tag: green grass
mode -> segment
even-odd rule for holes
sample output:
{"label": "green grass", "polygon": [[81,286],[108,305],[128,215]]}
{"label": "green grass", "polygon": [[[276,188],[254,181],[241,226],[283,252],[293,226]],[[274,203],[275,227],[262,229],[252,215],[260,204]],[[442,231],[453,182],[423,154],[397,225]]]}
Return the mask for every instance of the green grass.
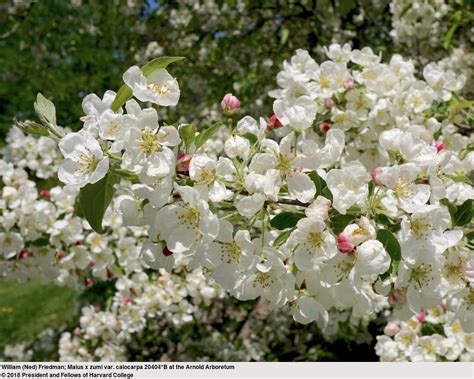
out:
{"label": "green grass", "polygon": [[73,290],[50,285],[46,285],[34,283],[10,283],[0,282],[0,351],[7,344],[30,340],[46,328],[51,327],[58,327],[72,320],[74,313]]}

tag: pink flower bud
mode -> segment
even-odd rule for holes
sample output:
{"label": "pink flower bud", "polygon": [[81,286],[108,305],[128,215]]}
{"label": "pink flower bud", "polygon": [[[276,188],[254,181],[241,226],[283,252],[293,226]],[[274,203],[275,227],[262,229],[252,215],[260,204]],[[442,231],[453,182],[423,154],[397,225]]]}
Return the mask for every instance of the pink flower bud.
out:
{"label": "pink flower bud", "polygon": [[130,297],[126,296],[123,300],[124,304],[129,304],[133,301],[132,300]]}
{"label": "pink flower bud", "polygon": [[426,317],[427,312],[426,311],[423,307],[417,315],[416,314],[416,319],[420,322],[424,322],[424,321]]}
{"label": "pink flower bud", "polygon": [[391,321],[385,326],[384,330],[384,334],[390,337],[392,337],[396,334],[397,334],[400,329],[400,326],[395,322]]}
{"label": "pink flower bud", "polygon": [[55,258],[59,260],[61,259],[65,256],[63,252],[59,251],[56,251],[55,256]]}
{"label": "pink flower bud", "polygon": [[166,247],[163,250],[163,255],[167,257],[172,255],[174,253],[172,252]]}
{"label": "pink flower bud", "polygon": [[341,253],[350,253],[354,251],[355,247],[355,246],[352,242],[352,241],[348,235],[342,232],[338,234],[337,239],[337,244],[338,248]]}
{"label": "pink flower bud", "polygon": [[330,123],[327,121],[323,121],[319,126],[320,130],[325,134],[329,131],[330,127]]}
{"label": "pink flower bud", "polygon": [[238,98],[232,95],[232,93],[227,93],[224,97],[221,102],[221,107],[223,111],[226,115],[232,115],[240,109],[240,102]]}
{"label": "pink flower bud", "polygon": [[40,196],[44,198],[48,198],[50,195],[50,191],[48,189],[44,189],[39,192]]}
{"label": "pink flower bud", "polygon": [[383,171],[383,167],[377,167],[373,169],[370,174],[371,174],[372,179],[377,186],[381,186],[383,185],[381,181],[380,180],[380,176]]}
{"label": "pink flower bud", "polygon": [[178,153],[177,158],[176,167],[178,172],[188,172],[189,170],[189,165],[192,158],[192,154]]}
{"label": "pink flower bud", "polygon": [[90,287],[94,284],[92,279],[88,277],[84,278],[84,283],[85,287]]}
{"label": "pink flower bud", "polygon": [[18,259],[23,260],[27,259],[29,256],[29,255],[28,251],[24,250],[21,250],[19,254]]}
{"label": "pink flower bud", "polygon": [[326,98],[324,101],[325,108],[328,110],[331,110],[333,106],[334,108],[335,103],[333,99],[331,98]]}
{"label": "pink flower bud", "polygon": [[75,336],[80,337],[82,334],[81,329],[78,327],[77,326],[74,330],[74,332],[73,332]]}
{"label": "pink flower bud", "polygon": [[439,141],[434,141],[434,143],[433,143],[437,150],[437,152],[440,152],[446,149],[446,147],[443,141],[437,140]]}
{"label": "pink flower bud", "polygon": [[274,114],[268,118],[267,123],[267,129],[269,132],[273,130],[273,129],[277,129],[282,127],[282,125],[279,119]]}
{"label": "pink flower bud", "polygon": [[346,90],[350,90],[354,88],[354,81],[352,77],[346,77],[344,80],[344,87]]}

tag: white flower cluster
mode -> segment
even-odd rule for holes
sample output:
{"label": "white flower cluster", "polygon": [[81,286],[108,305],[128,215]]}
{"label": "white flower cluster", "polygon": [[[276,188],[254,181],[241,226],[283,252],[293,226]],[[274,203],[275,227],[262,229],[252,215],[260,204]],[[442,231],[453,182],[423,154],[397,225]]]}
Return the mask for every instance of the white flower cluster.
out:
{"label": "white flower cluster", "polygon": [[463,329],[461,324],[453,312],[448,311],[442,305],[428,310],[423,310],[417,315],[405,322],[391,321],[384,327],[384,335],[377,337],[376,352],[380,357],[381,361],[459,361],[472,362],[474,358],[474,333],[466,333]]}
{"label": "white flower cluster", "polygon": [[[290,306],[296,321],[327,323],[329,308],[350,309],[354,317],[375,313],[391,302],[405,319],[446,299],[465,329],[474,325],[472,274],[473,259],[462,228],[471,221],[474,192],[469,176],[474,164],[474,153],[467,148],[472,139],[461,134],[454,120],[466,106],[456,93],[464,86],[466,78],[443,70],[436,64],[427,65],[423,71],[424,81],[416,77],[413,63],[395,54],[387,64],[369,48],[353,51],[349,45],[331,45],[326,50],[329,60],[318,64],[304,50],[298,50],[277,77],[280,89],[273,91],[275,115],[267,120],[246,116],[234,125],[232,117],[241,103],[229,93],[223,100],[223,106],[229,118],[226,127],[230,136],[224,141],[222,154],[207,153],[206,142],[219,128],[217,124],[197,134],[191,125],[172,126],[160,124],[156,108],[142,108],[134,98],[115,112],[110,108],[114,94],[108,91],[102,100],[93,94],[84,98],[85,124],[81,131],[67,134],[58,144],[65,158],[59,170],[59,178],[68,185],[84,186],[97,182],[110,172],[124,177],[121,186],[126,193],[117,200],[125,223],[148,227],[148,240],[143,243],[142,255],[149,267],[171,269],[176,261],[186,257],[190,270],[199,267],[238,299],[247,300],[261,297],[273,307]],[[146,75],[134,65],[122,77],[137,99],[163,106],[177,105],[180,94],[178,83],[165,69],[158,69]]]}
{"label": "white flower cluster", "polygon": [[80,327],[76,328],[73,333],[66,332],[61,337],[59,345],[59,355],[61,361],[127,361],[128,344],[134,335],[141,333],[150,325],[154,327],[179,327],[200,317],[200,304],[208,305],[212,299],[224,295],[217,287],[208,285],[200,270],[196,270],[183,276],[168,273],[161,269],[158,276],[148,275],[142,272],[126,277],[119,278],[116,284],[117,291],[112,300],[112,304],[109,310],[101,310],[91,306],[83,307],[80,322]]}
{"label": "white flower cluster", "polygon": [[30,361],[32,356],[32,352],[31,350],[27,350],[27,348],[26,344],[22,343],[17,343],[19,344],[10,345],[6,345],[3,352],[3,356],[5,360],[18,362],[21,361]]}
{"label": "white flower cluster", "polygon": [[9,132],[6,138],[7,147],[3,151],[4,159],[13,163],[17,168],[21,168],[27,170],[31,173],[38,179],[46,179],[55,177],[57,174],[57,169],[63,158],[57,148],[57,143],[51,138],[42,136],[38,138],[29,135],[25,135],[18,127],[12,127]]}
{"label": "white flower cluster", "polygon": [[39,189],[38,186],[51,185],[52,181],[34,182],[40,178],[49,178],[57,172],[60,154],[55,141],[48,137],[33,138],[25,135],[16,127],[12,127],[6,139],[9,143],[3,152],[4,159],[0,160],[1,183],[2,197],[0,201],[0,278],[10,280],[36,280],[64,285],[75,285],[80,279],[89,287],[96,280],[104,280],[144,270],[143,261],[139,259],[140,249],[140,239],[144,232],[144,229],[124,227],[120,215],[110,209],[105,215],[105,224],[110,227],[108,234],[102,235],[93,232],[87,222],[75,214],[75,204],[79,189],[75,186],[63,187],[55,184],[51,187]]}
{"label": "white flower cluster", "polygon": [[[474,53],[469,51],[468,47],[464,46],[460,46],[462,47],[455,48],[451,51],[450,55],[440,60],[438,63],[445,71],[451,71],[465,75],[467,79],[466,82],[471,84],[474,79]],[[466,86],[462,92],[472,96],[474,91],[471,86]]]}
{"label": "white flower cluster", "polygon": [[391,35],[396,43],[402,43],[416,49],[431,49],[439,47],[442,43],[442,39],[448,30],[449,26],[447,20],[444,20],[449,11],[449,6],[445,0],[392,0],[390,3],[390,8],[392,15],[392,28]]}

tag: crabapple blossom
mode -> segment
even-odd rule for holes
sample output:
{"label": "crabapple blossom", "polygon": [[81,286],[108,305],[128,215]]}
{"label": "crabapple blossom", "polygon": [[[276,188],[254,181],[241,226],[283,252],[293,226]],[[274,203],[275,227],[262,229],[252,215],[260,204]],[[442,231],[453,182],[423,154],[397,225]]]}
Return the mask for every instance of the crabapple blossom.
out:
{"label": "crabapple blossom", "polygon": [[109,158],[105,157],[98,141],[90,134],[85,131],[80,133],[71,133],[65,136],[59,143],[59,147],[65,159],[58,170],[58,177],[64,183],[70,185],[77,185],[81,187],[89,183],[95,183],[101,179],[107,174],[109,167]]}
{"label": "crabapple blossom", "polygon": [[[88,360],[123,356],[122,345],[131,334],[144,330],[149,317],[166,315],[176,326],[192,320],[193,306],[168,281],[175,271],[199,274],[204,288],[201,297],[215,298],[218,286],[241,301],[257,299],[271,309],[286,307],[296,321],[302,323],[316,322],[323,328],[330,324],[329,309],[346,312],[354,321],[390,312],[392,323],[377,340],[376,351],[383,361],[468,359],[472,352],[473,312],[472,202],[474,192],[470,175],[474,167],[473,140],[465,128],[473,108],[458,95],[466,79],[435,65],[428,65],[419,76],[412,61],[396,54],[387,61],[368,47],[353,51],[350,45],[332,45],[324,49],[329,60],[316,62],[307,51],[299,50],[286,62],[276,81],[279,88],[271,92],[274,115],[269,118],[246,116],[234,119],[241,102],[229,93],[221,102],[225,115],[216,123],[201,130],[166,125],[160,109],[147,108],[143,101],[165,106],[177,105],[180,93],[177,82],[163,68],[145,76],[136,65],[122,76],[137,100],[123,101],[113,113],[109,91],[103,99],[90,95],[85,102],[84,127],[79,133],[67,133],[58,145],[65,158],[58,170],[60,179],[69,186],[49,189],[49,197],[41,197],[24,169],[1,162],[2,183],[0,249],[3,273],[13,269],[18,277],[28,277],[29,262],[45,261],[40,271],[61,283],[72,281],[77,270],[87,271],[78,282],[117,279],[113,307],[103,312],[85,308],[80,328],[83,336],[107,335],[107,342],[85,355]],[[91,231],[95,220],[86,215],[87,224],[74,214],[75,198],[89,210],[94,207],[80,194],[86,184],[97,182],[108,173],[118,180],[102,189],[116,193],[103,221],[104,230]],[[457,320],[464,334],[452,332],[424,335],[421,324],[437,318],[429,311],[440,306]],[[80,359],[79,349],[88,339],[65,334],[60,345],[65,357]],[[13,146],[17,162],[23,159],[20,146]],[[179,309],[179,318],[167,313],[170,308]],[[21,250],[29,251],[27,259],[18,259]],[[164,281],[158,288],[150,278]]]}
{"label": "crabapple blossom", "polygon": [[177,80],[170,75],[166,69],[157,69],[147,76],[145,77],[138,66],[132,66],[124,73],[123,78],[124,82],[133,90],[133,94],[138,100],[146,102],[147,101],[163,106],[174,106],[178,103],[180,96],[180,90]]}

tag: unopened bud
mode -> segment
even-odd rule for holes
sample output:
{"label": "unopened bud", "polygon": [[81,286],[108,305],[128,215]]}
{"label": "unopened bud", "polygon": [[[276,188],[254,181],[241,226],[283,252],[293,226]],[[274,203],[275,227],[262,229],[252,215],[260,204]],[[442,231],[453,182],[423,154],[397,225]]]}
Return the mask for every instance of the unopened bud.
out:
{"label": "unopened bud", "polygon": [[267,129],[269,132],[275,129],[281,128],[283,126],[278,118],[274,114],[268,118],[267,123]]}
{"label": "unopened bud", "polygon": [[346,234],[342,232],[338,234],[337,239],[337,244],[338,248],[341,253],[350,253],[354,251],[355,247],[350,237]]}
{"label": "unopened bud", "polygon": [[24,250],[21,250],[19,254],[18,259],[23,260],[27,259],[29,256],[29,255],[28,251]]}
{"label": "unopened bud", "polygon": [[319,127],[322,133],[323,131],[324,135],[325,133],[326,135],[330,128],[330,123],[326,121],[323,121],[320,125]]}
{"label": "unopened bud", "polygon": [[426,311],[423,307],[417,315],[416,314],[416,319],[420,322],[424,322],[424,321],[426,317],[427,312]]}
{"label": "unopened bud", "polygon": [[191,159],[192,159],[192,154],[178,153],[177,157],[176,168],[178,172],[188,172]]}
{"label": "unopened bud", "polygon": [[88,277],[84,278],[84,283],[85,287],[90,287],[94,284],[92,279]]}
{"label": "unopened bud", "polygon": [[40,196],[44,198],[48,198],[50,195],[50,191],[48,189],[44,189],[39,192]]}
{"label": "unopened bud", "polygon": [[382,182],[380,180],[380,176],[383,171],[383,167],[376,167],[370,172],[373,182],[378,186],[382,186]]}
{"label": "unopened bud", "polygon": [[350,90],[354,88],[354,81],[352,77],[346,77],[344,80],[344,87],[346,90]]}
{"label": "unopened bud", "polygon": [[437,152],[440,152],[446,149],[446,146],[444,142],[439,140],[438,141],[434,141],[434,145],[437,150]]}
{"label": "unopened bud", "polygon": [[335,105],[335,103],[333,99],[331,98],[326,98],[324,101],[324,105],[327,110],[331,110]]}
{"label": "unopened bud", "polygon": [[391,321],[385,326],[384,330],[384,334],[390,337],[392,337],[396,335],[400,329],[400,326],[395,322]]}
{"label": "unopened bud", "polygon": [[224,96],[224,97],[221,102],[221,107],[223,111],[226,115],[230,116],[237,112],[240,108],[240,102],[238,98],[234,96],[230,93],[229,93]]}

